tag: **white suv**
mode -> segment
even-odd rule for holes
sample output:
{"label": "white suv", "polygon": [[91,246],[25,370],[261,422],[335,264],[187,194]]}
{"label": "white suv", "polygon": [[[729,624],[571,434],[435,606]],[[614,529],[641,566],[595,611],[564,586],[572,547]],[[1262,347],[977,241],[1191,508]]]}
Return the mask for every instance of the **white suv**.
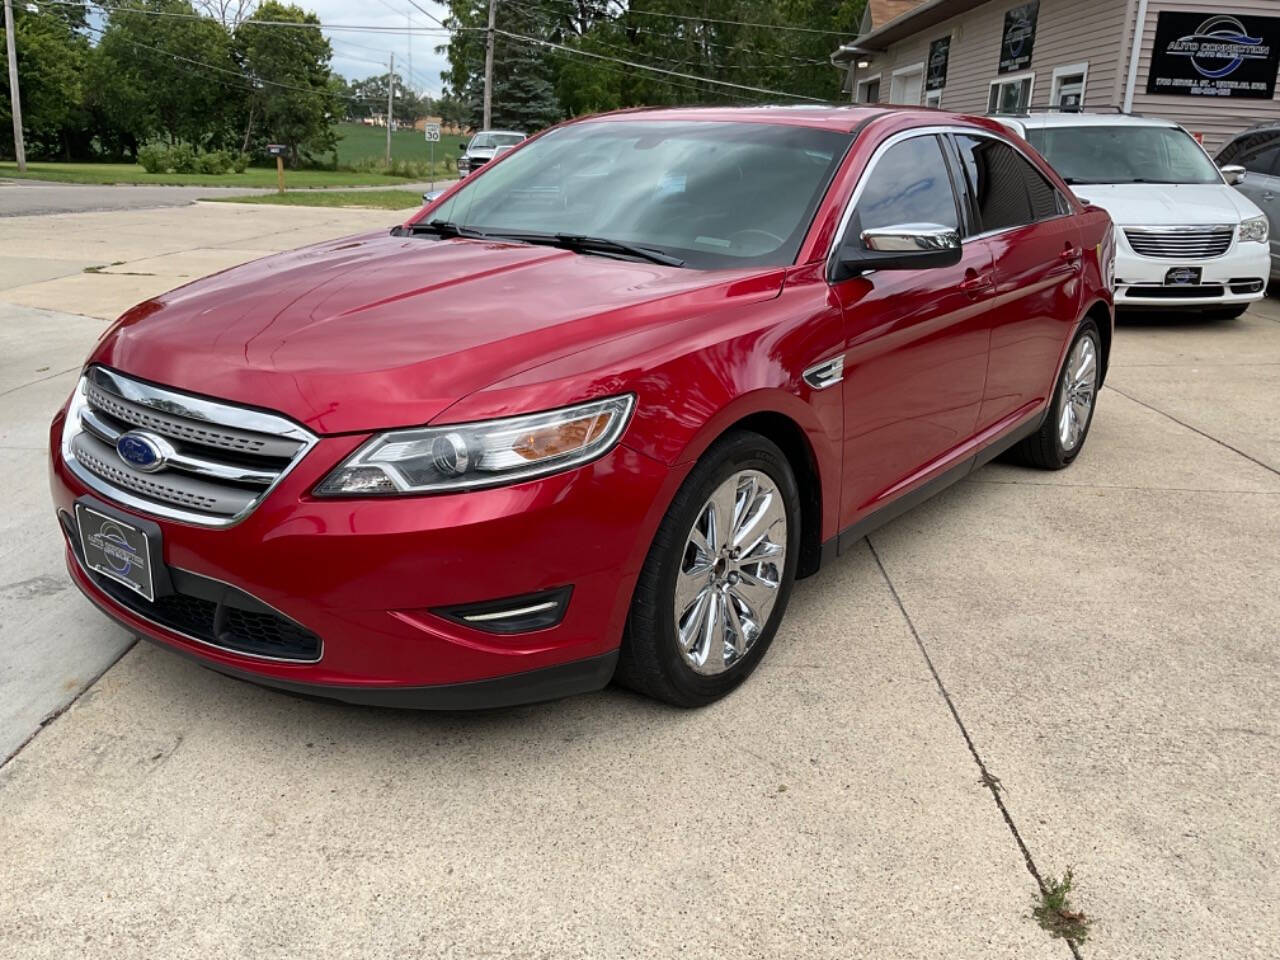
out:
{"label": "white suv", "polygon": [[1243,313],[1250,302],[1263,298],[1270,269],[1267,219],[1259,208],[1231,186],[1200,145],[1180,125],[1161,119],[1119,114],[1047,113],[995,118],[1022,136],[1041,152],[1080,198],[1107,210],[1116,225],[1115,305],[1119,307],[1191,309],[1229,318]]}

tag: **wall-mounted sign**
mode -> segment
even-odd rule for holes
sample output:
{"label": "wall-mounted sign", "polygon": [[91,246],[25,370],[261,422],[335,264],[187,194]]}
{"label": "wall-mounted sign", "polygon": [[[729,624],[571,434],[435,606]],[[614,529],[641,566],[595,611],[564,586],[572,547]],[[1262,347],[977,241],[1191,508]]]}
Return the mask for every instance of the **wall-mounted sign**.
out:
{"label": "wall-mounted sign", "polygon": [[931,42],[929,49],[929,55],[927,64],[926,85],[927,90],[939,90],[945,88],[951,38],[948,36]]}
{"label": "wall-mounted sign", "polygon": [[1010,9],[1005,13],[998,69],[999,74],[1012,73],[1027,69],[1031,64],[1037,22],[1039,2],[1036,0]]}
{"label": "wall-mounted sign", "polygon": [[1257,17],[1161,11],[1158,16],[1147,88],[1148,94],[1269,99],[1273,98],[1280,59],[1280,18]]}

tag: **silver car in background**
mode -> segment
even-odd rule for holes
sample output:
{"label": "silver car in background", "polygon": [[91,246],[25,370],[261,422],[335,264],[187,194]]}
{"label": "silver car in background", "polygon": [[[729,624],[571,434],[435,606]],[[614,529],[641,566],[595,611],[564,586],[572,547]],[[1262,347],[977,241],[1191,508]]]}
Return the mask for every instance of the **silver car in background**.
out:
{"label": "silver car in background", "polygon": [[1270,281],[1280,281],[1280,122],[1272,121],[1249,128],[1232,138],[1216,156],[1215,161],[1220,168],[1237,167],[1244,169],[1227,179],[1232,185],[1260,208],[1270,221]]}
{"label": "silver car in background", "polygon": [[498,154],[519,144],[526,138],[526,134],[517,131],[495,130],[483,130],[474,134],[463,153],[458,157],[458,174],[464,177],[492,159]]}

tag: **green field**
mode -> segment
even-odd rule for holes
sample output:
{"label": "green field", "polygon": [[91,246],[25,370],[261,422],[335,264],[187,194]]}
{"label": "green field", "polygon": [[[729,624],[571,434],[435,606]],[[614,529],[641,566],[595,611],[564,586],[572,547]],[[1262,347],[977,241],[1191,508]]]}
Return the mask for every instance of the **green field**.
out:
{"label": "green field", "polygon": [[[355,123],[339,123],[335,131],[339,137],[338,150],[339,165],[352,165],[362,160],[385,158],[386,128],[367,126]],[[410,129],[400,129],[392,133],[392,160],[405,160],[422,163],[430,161],[430,145],[426,143],[422,132]],[[441,141],[435,145],[435,158],[438,165],[447,157],[456,159],[466,138],[454,135],[443,135]]]}
{"label": "green field", "polygon": [[206,197],[200,199],[220,202],[296,206],[350,207],[394,210],[415,209],[422,206],[421,193],[407,190],[378,190],[356,191],[327,190],[323,191],[303,191],[232,197]]}
{"label": "green field", "polygon": [[[195,174],[150,174],[137,164],[31,162],[26,173],[18,173],[14,162],[0,162],[0,178],[22,178],[58,182],[90,184],[134,184],[239,187],[276,187],[277,175],[274,168],[249,168],[243,174],[230,173],[223,175]],[[378,173],[364,173],[318,170],[286,171],[286,187],[290,189],[343,186],[385,186],[405,182],[406,178],[394,177]]]}

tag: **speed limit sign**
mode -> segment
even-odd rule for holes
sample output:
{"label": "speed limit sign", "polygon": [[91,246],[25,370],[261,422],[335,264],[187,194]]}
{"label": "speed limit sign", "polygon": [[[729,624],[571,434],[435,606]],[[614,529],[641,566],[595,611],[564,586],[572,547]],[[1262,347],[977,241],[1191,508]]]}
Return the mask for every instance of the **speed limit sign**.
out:
{"label": "speed limit sign", "polygon": [[441,125],[438,123],[427,123],[425,126],[425,141],[433,143],[441,141]]}

